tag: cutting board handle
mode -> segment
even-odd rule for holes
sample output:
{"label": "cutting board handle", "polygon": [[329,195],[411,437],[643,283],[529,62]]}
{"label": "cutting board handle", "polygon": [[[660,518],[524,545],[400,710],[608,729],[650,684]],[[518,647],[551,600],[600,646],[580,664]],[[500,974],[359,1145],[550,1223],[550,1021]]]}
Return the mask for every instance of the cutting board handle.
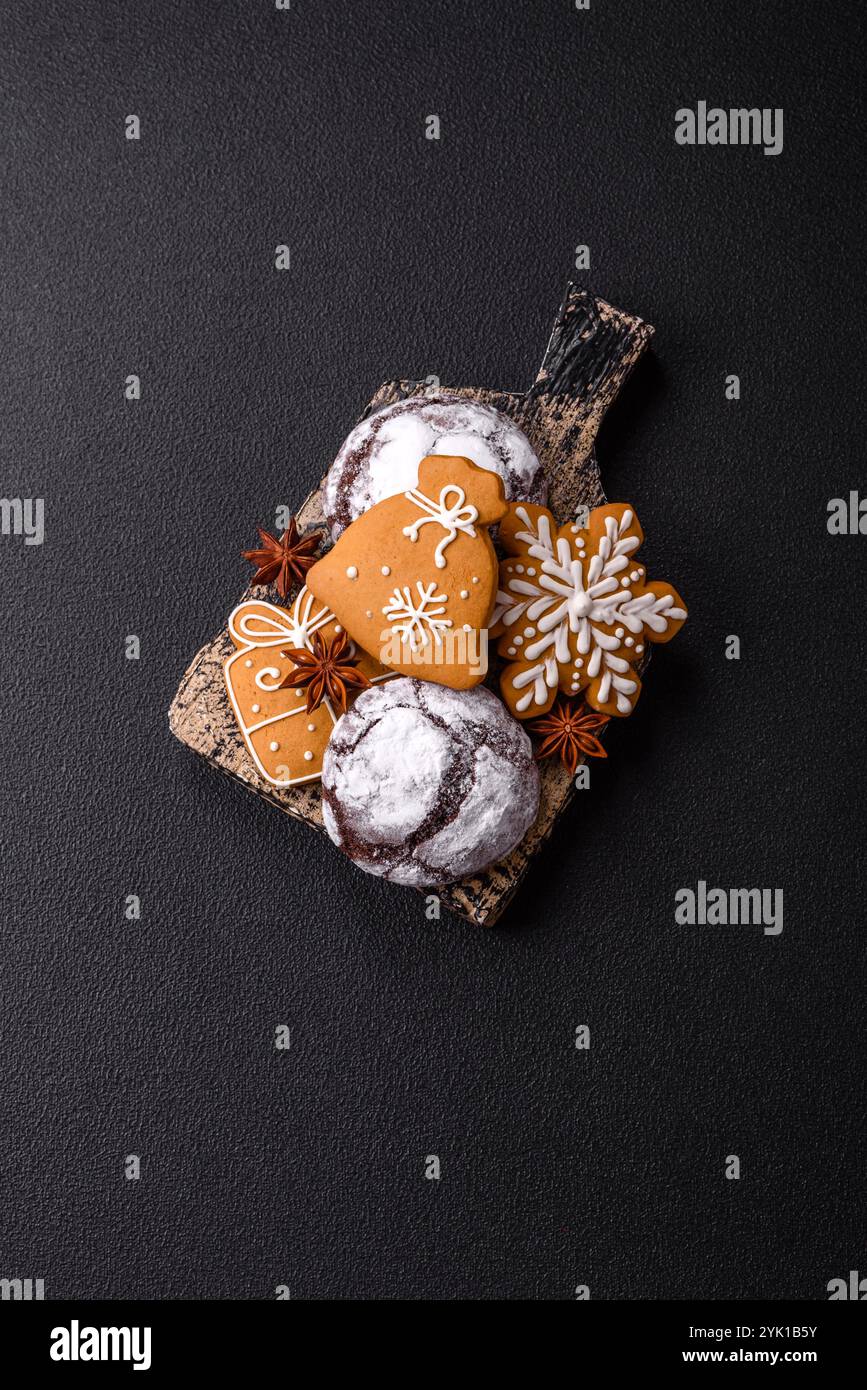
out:
{"label": "cutting board handle", "polygon": [[559,395],[579,401],[587,416],[592,414],[597,424],[617,394],[626,376],[647,346],[654,329],[642,320],[617,309],[595,296],[588,290],[570,282],[568,286],[536,379],[529,394],[537,404],[544,398],[553,404]]}

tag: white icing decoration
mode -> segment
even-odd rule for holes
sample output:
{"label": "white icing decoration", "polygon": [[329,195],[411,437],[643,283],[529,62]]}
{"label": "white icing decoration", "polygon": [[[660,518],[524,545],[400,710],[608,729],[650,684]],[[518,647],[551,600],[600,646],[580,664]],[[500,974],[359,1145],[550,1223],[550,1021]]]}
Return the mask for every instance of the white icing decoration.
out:
{"label": "white icing decoration", "polygon": [[305,761],[311,761],[314,756],[313,752],[309,750],[304,752],[304,757]]}
{"label": "white icing decoration", "polygon": [[249,669],[253,667],[253,663],[252,659],[248,658],[244,661],[244,666]]}
{"label": "white icing decoration", "polygon": [[[448,545],[456,538],[459,531],[473,538],[477,535],[473,524],[478,520],[478,510],[473,504],[467,504],[465,491],[456,484],[448,484],[441,489],[438,503],[433,501],[417,489],[405,492],[404,496],[426,514],[418,520],[403,528],[403,534],[413,542],[417,541],[421,527],[432,522],[442,526],[447,533],[439,542],[435,551],[435,564],[439,569],[447,566],[444,552]],[[456,499],[450,506],[447,499],[452,494]]]}
{"label": "white icing decoration", "polygon": [[452,626],[451,620],[442,617],[446,610],[447,595],[435,592],[437,586],[434,581],[425,586],[417,579],[416,586],[418,598],[414,598],[408,585],[402,589],[396,588],[383,612],[392,622],[392,630],[407,640],[413,653],[418,651],[432,640],[438,645],[442,643],[442,631]]}
{"label": "white icing decoration", "polygon": [[390,575],[391,571],[389,565],[383,565],[381,568],[381,572],[384,577]]}
{"label": "white icing decoration", "polygon": [[[282,677],[280,669],[275,667],[263,667],[256,675],[253,682],[261,689],[267,692],[271,692],[279,688]],[[270,684],[265,678],[270,676],[271,680]],[[245,661],[245,665],[249,664]]]}
{"label": "white icing decoration", "polygon": [[346,570],[346,574],[349,579],[353,580],[358,577],[358,570],[356,566],[349,566]]}
{"label": "white icing decoration", "polygon": [[[608,515],[596,549],[585,562],[573,557],[571,543],[563,536],[553,536],[550,514],[541,513],[535,527],[526,508],[518,507],[515,514],[526,529],[516,532],[515,539],[527,547],[528,556],[541,561],[541,572],[536,582],[514,577],[508,565],[504,589],[498,591],[492,625],[500,620],[507,629],[525,617],[536,622],[539,638],[526,646],[522,658],[535,663],[513,677],[513,690],[523,692],[514,705],[519,712],[546,704],[560,680],[559,665],[572,662],[572,638],[581,657],[587,657],[586,674],[591,680],[599,679],[598,700],[603,705],[613,698],[620,713],[630,713],[638,682],[629,678],[630,664],[616,653],[626,630],[639,636],[644,630],[663,634],[670,623],[687,617],[684,610],[676,606],[671,594],[658,595],[651,591],[632,596],[629,577],[619,577],[629,564],[628,557],[641,543],[637,536],[627,534],[635,516],[628,507],[618,519]],[[602,629],[622,622],[615,637]],[[644,648],[635,646],[636,655]]]}
{"label": "white icing decoration", "polygon": [[274,752],[279,751],[279,743],[275,741],[271,741],[269,745],[270,751]]}
{"label": "white icing decoration", "polygon": [[463,599],[467,599],[469,596],[469,591],[465,589],[460,591],[460,597]]}
{"label": "white icing decoration", "polygon": [[314,613],[315,598],[305,586],[299,591],[291,611],[264,603],[240,604],[230,616],[229,625],[233,638],[248,649],[267,647],[312,647],[309,640],[313,633],[333,620],[335,616],[323,605]]}

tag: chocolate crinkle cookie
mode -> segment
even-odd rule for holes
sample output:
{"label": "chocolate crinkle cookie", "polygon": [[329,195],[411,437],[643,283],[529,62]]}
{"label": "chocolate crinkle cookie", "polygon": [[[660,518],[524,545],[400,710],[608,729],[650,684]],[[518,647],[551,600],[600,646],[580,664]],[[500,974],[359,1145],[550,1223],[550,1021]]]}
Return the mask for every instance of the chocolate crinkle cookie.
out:
{"label": "chocolate crinkle cookie", "polygon": [[324,824],[331,838],[362,870],[414,887],[442,885],[477,873],[509,853],[519,843],[537,816],[541,783],[528,736],[498,698],[482,686],[464,692],[411,678],[401,678],[365,691],[336,725],[325,753],[322,774]]}
{"label": "chocolate crinkle cookie", "polygon": [[408,398],[381,409],[357,425],[344,442],[328,474],[323,492],[323,508],[334,541],[356,518],[387,497],[416,488],[418,463],[429,454],[463,456],[501,476],[507,500],[523,500],[544,506],[547,500],[547,487],[542,466],[524,432],[503,413],[487,405],[445,393]]}

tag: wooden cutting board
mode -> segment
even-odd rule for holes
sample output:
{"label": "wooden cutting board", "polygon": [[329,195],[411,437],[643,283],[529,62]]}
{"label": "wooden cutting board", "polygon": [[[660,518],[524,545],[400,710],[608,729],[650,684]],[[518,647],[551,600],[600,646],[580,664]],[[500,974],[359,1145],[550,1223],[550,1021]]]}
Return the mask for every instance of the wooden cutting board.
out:
{"label": "wooden cutting board", "polygon": [[[569,284],[534,384],[523,394],[468,387],[434,388],[487,403],[513,418],[526,433],[544,467],[549,485],[549,506],[561,524],[573,516],[579,506],[596,507],[606,501],[593,448],[602,418],[653,334],[650,325],[605,303],[584,289]],[[323,833],[320,783],[308,783],[285,789],[274,788],[257,774],[231,712],[221,665],[234,649],[225,629],[199,651],[185,673],[169,712],[170,729],[181,742],[282,810]],[[530,868],[532,860],[575,795],[574,781],[560,764],[549,759],[540,765],[542,783],[539,817],[520,845],[505,859],[478,876],[437,890],[445,906],[475,923],[490,926],[497,921]],[[362,419],[382,407],[428,390],[424,383],[397,381],[382,384],[361,415]],[[319,485],[298,511],[299,529],[325,528]],[[280,603],[276,591],[260,585],[242,595]]]}

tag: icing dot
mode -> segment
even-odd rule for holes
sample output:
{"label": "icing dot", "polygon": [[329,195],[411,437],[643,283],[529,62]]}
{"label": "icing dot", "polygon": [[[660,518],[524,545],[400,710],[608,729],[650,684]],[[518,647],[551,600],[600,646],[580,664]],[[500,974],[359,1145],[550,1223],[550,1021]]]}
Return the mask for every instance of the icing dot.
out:
{"label": "icing dot", "polygon": [[469,596],[469,591],[465,589],[460,591],[460,597],[463,599],[467,599]]}
{"label": "icing dot", "polygon": [[391,573],[389,565],[383,565],[381,568],[381,573],[385,576],[387,576]]}
{"label": "icing dot", "polygon": [[271,741],[269,745],[270,751],[275,752],[279,750],[279,743],[275,741]]}
{"label": "icing dot", "polygon": [[365,615],[367,619],[371,619],[373,618],[373,614],[371,610],[367,610]]}
{"label": "icing dot", "polygon": [[635,649],[637,654],[641,654],[644,650],[643,645],[638,644]]}
{"label": "icing dot", "polygon": [[624,630],[621,626],[615,629],[615,637],[622,639],[624,635]]}
{"label": "icing dot", "polygon": [[624,645],[627,647],[632,647],[634,644],[634,638],[630,636],[626,636]]}
{"label": "icing dot", "polygon": [[466,631],[471,631],[472,629],[470,624],[466,623],[463,626],[463,630]]}
{"label": "icing dot", "polygon": [[253,662],[251,658],[247,658],[244,663],[245,667],[249,669],[253,666]]}
{"label": "icing dot", "polygon": [[473,576],[472,579],[472,584],[476,584],[480,582],[478,576]]}
{"label": "icing dot", "polygon": [[352,579],[356,579],[358,576],[358,571],[357,567],[353,566],[349,566],[346,570],[346,574],[348,578]]}
{"label": "icing dot", "polygon": [[535,567],[528,567],[526,572],[528,576],[535,576],[536,572]]}
{"label": "icing dot", "polygon": [[530,626],[529,626],[524,629],[524,637],[533,637],[535,634],[535,628]]}
{"label": "icing dot", "polygon": [[339,633],[343,631],[343,629],[341,625],[336,623],[334,629],[335,633]]}
{"label": "icing dot", "polygon": [[520,564],[516,564],[514,568],[516,573],[524,573],[524,566]]}
{"label": "icing dot", "polygon": [[251,706],[251,711],[255,714],[259,713],[261,708],[260,704],[256,703]]}
{"label": "icing dot", "polygon": [[572,524],[571,527],[573,534],[578,534],[581,528],[576,524]]}
{"label": "icing dot", "polygon": [[630,581],[628,575],[620,581],[623,588],[628,588]]}
{"label": "icing dot", "polygon": [[523,645],[524,640],[523,636],[518,635],[514,637],[514,642],[516,646]]}
{"label": "icing dot", "polygon": [[299,688],[295,690],[295,695],[298,697],[302,697],[304,693],[302,689]]}
{"label": "icing dot", "polygon": [[314,732],[316,727],[314,723],[310,722],[307,726],[308,731]]}
{"label": "icing dot", "polygon": [[513,646],[507,649],[507,655],[515,657],[516,653],[516,650]]}
{"label": "icing dot", "polygon": [[638,581],[642,576],[642,571],[636,570],[631,572],[631,576],[632,581]]}
{"label": "icing dot", "polygon": [[574,664],[576,668],[580,668],[583,664],[583,659],[579,656],[574,659]]}
{"label": "icing dot", "polygon": [[307,761],[311,761],[313,758],[313,752],[309,750],[304,751],[304,759]]}

